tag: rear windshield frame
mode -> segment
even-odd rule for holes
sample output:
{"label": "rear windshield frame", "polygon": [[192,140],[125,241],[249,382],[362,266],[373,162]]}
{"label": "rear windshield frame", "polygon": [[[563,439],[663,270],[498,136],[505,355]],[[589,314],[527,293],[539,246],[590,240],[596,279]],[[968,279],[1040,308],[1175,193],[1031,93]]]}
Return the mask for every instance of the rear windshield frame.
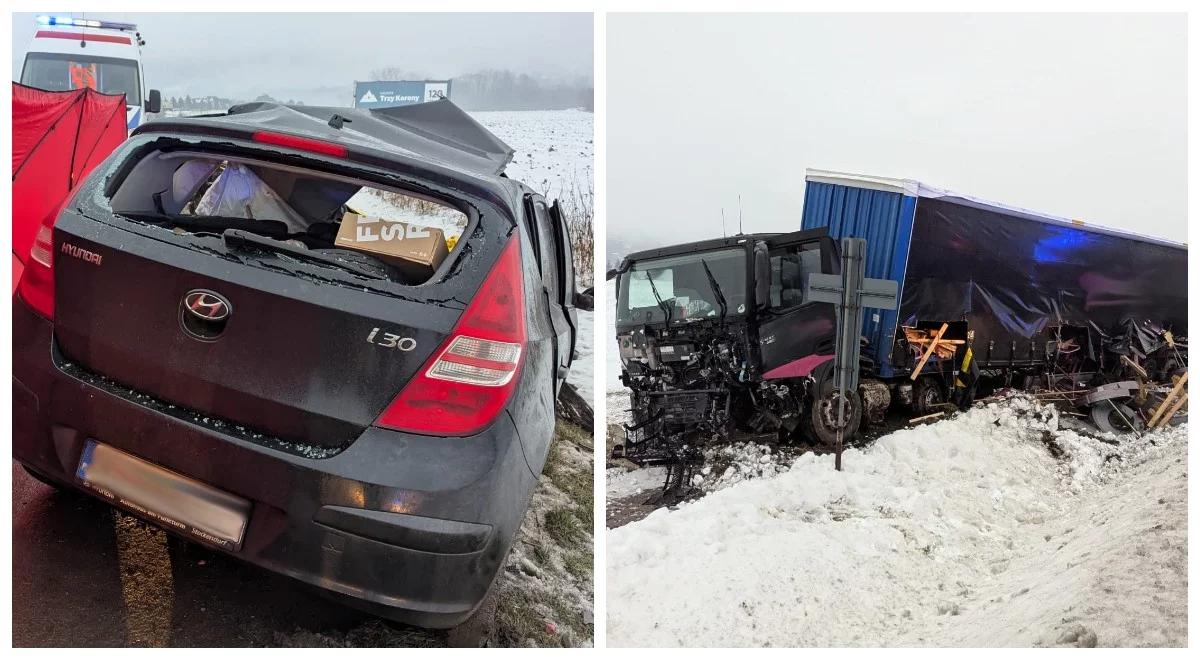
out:
{"label": "rear windshield frame", "polygon": [[[152,133],[132,136],[84,184],[70,206],[90,219],[113,224],[106,217],[118,218],[120,229],[133,230],[144,235],[195,249],[211,251],[222,243],[220,238],[193,234],[177,234],[165,228],[116,213],[111,206],[112,197],[139,162],[156,152],[187,152],[204,157],[262,162],[276,168],[293,167],[311,175],[343,179],[382,190],[423,197],[463,212],[468,221],[455,247],[431,277],[423,283],[409,284],[389,280],[372,282],[368,289],[410,300],[415,292],[437,302],[463,308],[499,256],[501,247],[517,226],[514,209],[504,202],[505,196],[489,188],[472,189],[478,181],[464,181],[400,163],[391,171],[356,162],[336,161],[317,155],[295,154],[232,138],[185,134]],[[364,289],[363,281],[347,278],[344,285]],[[483,259],[482,268],[467,268],[470,259]]]}
{"label": "rear windshield frame", "polygon": [[434,195],[427,192],[374,183],[359,177],[352,177],[344,174],[327,172],[291,164],[285,164],[258,157],[238,155],[224,155],[211,151],[191,149],[165,150],[152,150],[139,157],[119,183],[108,188],[107,196],[111,200],[133,169],[142,162],[159,154],[165,154],[183,159],[191,158],[209,160],[218,160],[250,165],[258,165],[289,173],[308,175],[312,177],[367,187],[385,192],[392,192],[440,205],[457,211],[466,217],[467,222],[459,236],[464,236],[473,230],[478,217],[469,204],[460,199]]}

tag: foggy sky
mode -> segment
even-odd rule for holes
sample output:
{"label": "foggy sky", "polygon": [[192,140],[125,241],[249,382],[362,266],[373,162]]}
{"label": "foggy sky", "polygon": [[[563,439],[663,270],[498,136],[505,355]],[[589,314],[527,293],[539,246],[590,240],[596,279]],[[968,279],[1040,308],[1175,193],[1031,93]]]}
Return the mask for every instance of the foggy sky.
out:
{"label": "foggy sky", "polygon": [[[87,18],[136,22],[147,43],[142,52],[148,87],[160,89],[165,97],[187,94],[249,99],[265,92],[282,100],[291,98],[311,104],[350,104],[353,80],[368,80],[371,70],[393,65],[438,79],[485,69],[509,69],[515,72],[568,80],[593,77],[591,14],[255,14],[87,13]],[[21,65],[35,29],[35,14],[13,14],[13,80],[18,79]]]}
{"label": "foggy sky", "polygon": [[1135,16],[887,15],[702,16],[609,14],[607,28],[607,235],[633,242],[632,248],[721,236],[720,209],[725,208],[730,234],[736,232],[737,196],[741,192],[746,232],[799,230],[806,167],[916,179],[930,185],[1048,213],[1181,241],[1186,239],[1186,18],[1182,15]]}

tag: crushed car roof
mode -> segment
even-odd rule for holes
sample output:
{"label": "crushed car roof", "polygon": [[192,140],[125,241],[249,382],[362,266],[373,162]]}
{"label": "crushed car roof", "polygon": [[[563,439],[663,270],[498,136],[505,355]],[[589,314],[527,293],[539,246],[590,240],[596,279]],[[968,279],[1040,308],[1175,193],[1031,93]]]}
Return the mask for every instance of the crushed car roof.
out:
{"label": "crushed car roof", "polygon": [[502,173],[515,154],[511,148],[448,99],[390,108],[365,109],[256,102],[233,106],[224,114],[165,118],[141,125],[133,134],[181,131],[195,133],[197,128],[210,128],[218,131],[241,128],[252,131],[267,130],[340,143],[350,147],[428,160],[473,173],[497,176]]}

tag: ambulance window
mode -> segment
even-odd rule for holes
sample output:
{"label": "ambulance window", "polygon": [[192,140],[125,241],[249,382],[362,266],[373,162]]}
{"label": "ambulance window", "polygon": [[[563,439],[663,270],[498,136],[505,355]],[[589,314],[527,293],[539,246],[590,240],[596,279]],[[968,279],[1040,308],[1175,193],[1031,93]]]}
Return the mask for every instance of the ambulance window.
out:
{"label": "ambulance window", "polygon": [[22,84],[51,91],[68,91],[74,89],[90,88],[106,94],[125,94],[127,105],[142,105],[137,60],[128,59],[87,56],[76,54],[30,53],[26,59],[21,78]]}

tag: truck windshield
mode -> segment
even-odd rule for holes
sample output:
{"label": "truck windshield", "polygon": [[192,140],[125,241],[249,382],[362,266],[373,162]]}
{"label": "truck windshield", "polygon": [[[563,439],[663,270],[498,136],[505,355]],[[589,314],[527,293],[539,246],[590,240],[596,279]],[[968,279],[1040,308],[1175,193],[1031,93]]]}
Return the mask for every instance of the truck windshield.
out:
{"label": "truck windshield", "polygon": [[51,91],[67,91],[75,89],[90,88],[106,94],[126,94],[126,105],[141,105],[140,87],[138,77],[138,66],[136,60],[88,56],[76,54],[29,53],[25,61],[21,81],[25,85]]}
{"label": "truck windshield", "polygon": [[670,308],[671,322],[686,322],[719,318],[721,311],[720,300],[705,270],[706,264],[725,300],[729,317],[744,313],[746,308],[746,253],[744,248],[740,247],[640,261],[620,276],[616,319],[618,323],[663,323],[667,317],[664,307]]}

